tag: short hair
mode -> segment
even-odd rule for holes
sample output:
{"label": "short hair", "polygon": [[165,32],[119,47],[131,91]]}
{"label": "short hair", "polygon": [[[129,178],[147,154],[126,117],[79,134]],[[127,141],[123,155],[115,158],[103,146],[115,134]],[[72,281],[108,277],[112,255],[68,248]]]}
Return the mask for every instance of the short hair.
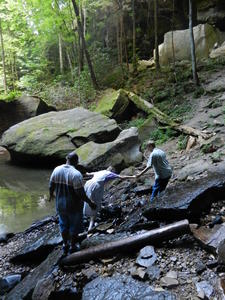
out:
{"label": "short hair", "polygon": [[155,148],[155,142],[156,141],[150,140],[146,143],[146,147],[152,146],[151,147]]}
{"label": "short hair", "polygon": [[73,151],[74,152],[70,152],[66,157],[66,158],[71,164],[75,165],[79,164],[78,163],[79,158],[77,154]]}

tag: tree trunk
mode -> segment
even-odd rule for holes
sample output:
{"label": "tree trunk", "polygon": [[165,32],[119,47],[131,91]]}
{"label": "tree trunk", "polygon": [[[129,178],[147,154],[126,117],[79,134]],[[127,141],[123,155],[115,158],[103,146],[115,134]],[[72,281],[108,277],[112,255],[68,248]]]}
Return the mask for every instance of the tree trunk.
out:
{"label": "tree trunk", "polygon": [[86,46],[86,43],[83,32],[83,28],[82,24],[80,20],[79,11],[76,3],[75,0],[72,0],[72,2],[75,14],[77,18],[77,22],[79,34],[81,36],[82,42],[82,43],[84,50],[87,62],[91,77],[93,85],[95,89],[99,89],[99,88],[92,64],[89,53]]}
{"label": "tree trunk", "polygon": [[64,71],[63,60],[62,45],[62,40],[61,33],[58,34],[59,48],[59,56],[60,68],[60,72],[62,75]]}
{"label": "tree trunk", "polygon": [[194,38],[192,21],[193,17],[192,18],[193,13],[192,4],[192,0],[189,0],[189,21],[190,39],[191,56],[192,62],[192,69],[193,79],[195,83],[196,86],[199,85],[199,80],[196,67],[196,60],[195,49],[195,45]]}
{"label": "tree trunk", "polygon": [[173,69],[175,81],[177,82],[176,73],[175,57],[174,39],[174,26],[175,22],[173,21],[175,21],[174,16],[174,12],[175,8],[174,1],[176,0],[173,0],[173,7],[172,22],[172,38],[171,36],[172,42],[171,40],[172,44],[172,48],[173,62]]}
{"label": "tree trunk", "polygon": [[158,39],[158,0],[154,0],[154,25],[155,41],[155,59],[156,69],[158,70],[160,69],[159,56]]}
{"label": "tree trunk", "polygon": [[131,251],[135,251],[143,247],[143,246],[160,242],[175,238],[189,232],[190,231],[189,224],[188,220],[184,220],[168,225],[140,234],[119,240],[88,248],[75,253],[61,260],[60,265],[65,266],[69,266],[74,265],[79,263],[83,263],[96,258],[109,257],[113,256],[117,253],[121,253],[122,252],[127,253]]}
{"label": "tree trunk", "polygon": [[136,48],[136,24],[135,7],[135,0],[132,0],[132,6],[133,22],[133,73],[136,74],[137,72],[137,65]]}
{"label": "tree trunk", "polygon": [[73,68],[70,56],[68,51],[66,48],[66,53],[69,67],[71,72],[71,79],[73,82]]}
{"label": "tree trunk", "polygon": [[0,40],[2,52],[2,59],[3,75],[3,82],[4,92],[6,95],[7,91],[7,86],[6,71],[5,56],[4,48],[4,44],[2,30],[1,21],[1,17],[0,20]]}

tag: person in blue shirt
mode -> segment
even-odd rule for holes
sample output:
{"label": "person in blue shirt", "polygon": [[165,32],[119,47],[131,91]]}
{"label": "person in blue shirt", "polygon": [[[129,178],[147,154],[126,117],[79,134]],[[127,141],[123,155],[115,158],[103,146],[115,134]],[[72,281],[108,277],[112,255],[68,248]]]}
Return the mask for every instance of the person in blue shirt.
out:
{"label": "person in blue shirt", "polygon": [[83,231],[83,209],[84,201],[88,203],[91,209],[96,209],[96,204],[86,196],[84,189],[83,182],[83,178],[80,172],[76,168],[78,164],[78,155],[74,152],[72,152],[67,155],[66,160],[66,164],[61,165],[55,168],[52,173],[50,179],[49,184],[50,202],[54,197],[55,193],[56,205],[56,210],[58,214],[60,231],[62,236],[63,242],[63,249],[64,255],[71,254],[77,250],[76,245],[78,234]]}
{"label": "person in blue shirt", "polygon": [[150,198],[150,202],[152,202],[155,197],[165,190],[168,183],[172,175],[172,169],[166,157],[166,156],[165,152],[160,149],[155,147],[155,142],[151,140],[149,142],[148,140],[146,147],[146,151],[149,151],[150,153],[146,168],[143,171],[136,175],[136,178],[140,177],[140,176],[146,172],[151,168],[153,168],[155,175],[155,181],[152,189],[152,193]]}

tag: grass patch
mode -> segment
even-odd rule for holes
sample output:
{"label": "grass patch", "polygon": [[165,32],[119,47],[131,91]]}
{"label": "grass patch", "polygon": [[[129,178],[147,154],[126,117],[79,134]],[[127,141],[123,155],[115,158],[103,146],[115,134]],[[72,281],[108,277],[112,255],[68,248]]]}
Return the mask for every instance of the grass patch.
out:
{"label": "grass patch", "polygon": [[153,131],[150,135],[150,139],[153,139],[157,145],[158,145],[162,144],[166,142],[172,138],[174,138],[177,134],[178,133],[174,130],[170,128],[165,128],[167,129],[161,128],[157,128],[157,129]]}

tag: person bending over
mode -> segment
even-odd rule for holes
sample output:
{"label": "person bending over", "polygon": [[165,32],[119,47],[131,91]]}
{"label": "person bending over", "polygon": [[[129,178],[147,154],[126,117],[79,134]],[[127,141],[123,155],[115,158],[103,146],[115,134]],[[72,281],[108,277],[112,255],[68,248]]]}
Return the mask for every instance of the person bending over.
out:
{"label": "person bending over", "polygon": [[84,215],[88,217],[90,217],[90,221],[88,229],[89,232],[92,228],[97,214],[100,211],[103,197],[104,193],[104,187],[105,183],[111,180],[119,178],[120,179],[127,179],[136,178],[133,176],[122,176],[112,172],[112,167],[110,167],[105,170],[103,170],[96,172],[87,173],[85,174],[93,176],[91,179],[86,182],[84,187],[87,197],[93,201],[97,205],[97,209],[95,211],[91,210],[89,205],[85,202],[84,209]]}

